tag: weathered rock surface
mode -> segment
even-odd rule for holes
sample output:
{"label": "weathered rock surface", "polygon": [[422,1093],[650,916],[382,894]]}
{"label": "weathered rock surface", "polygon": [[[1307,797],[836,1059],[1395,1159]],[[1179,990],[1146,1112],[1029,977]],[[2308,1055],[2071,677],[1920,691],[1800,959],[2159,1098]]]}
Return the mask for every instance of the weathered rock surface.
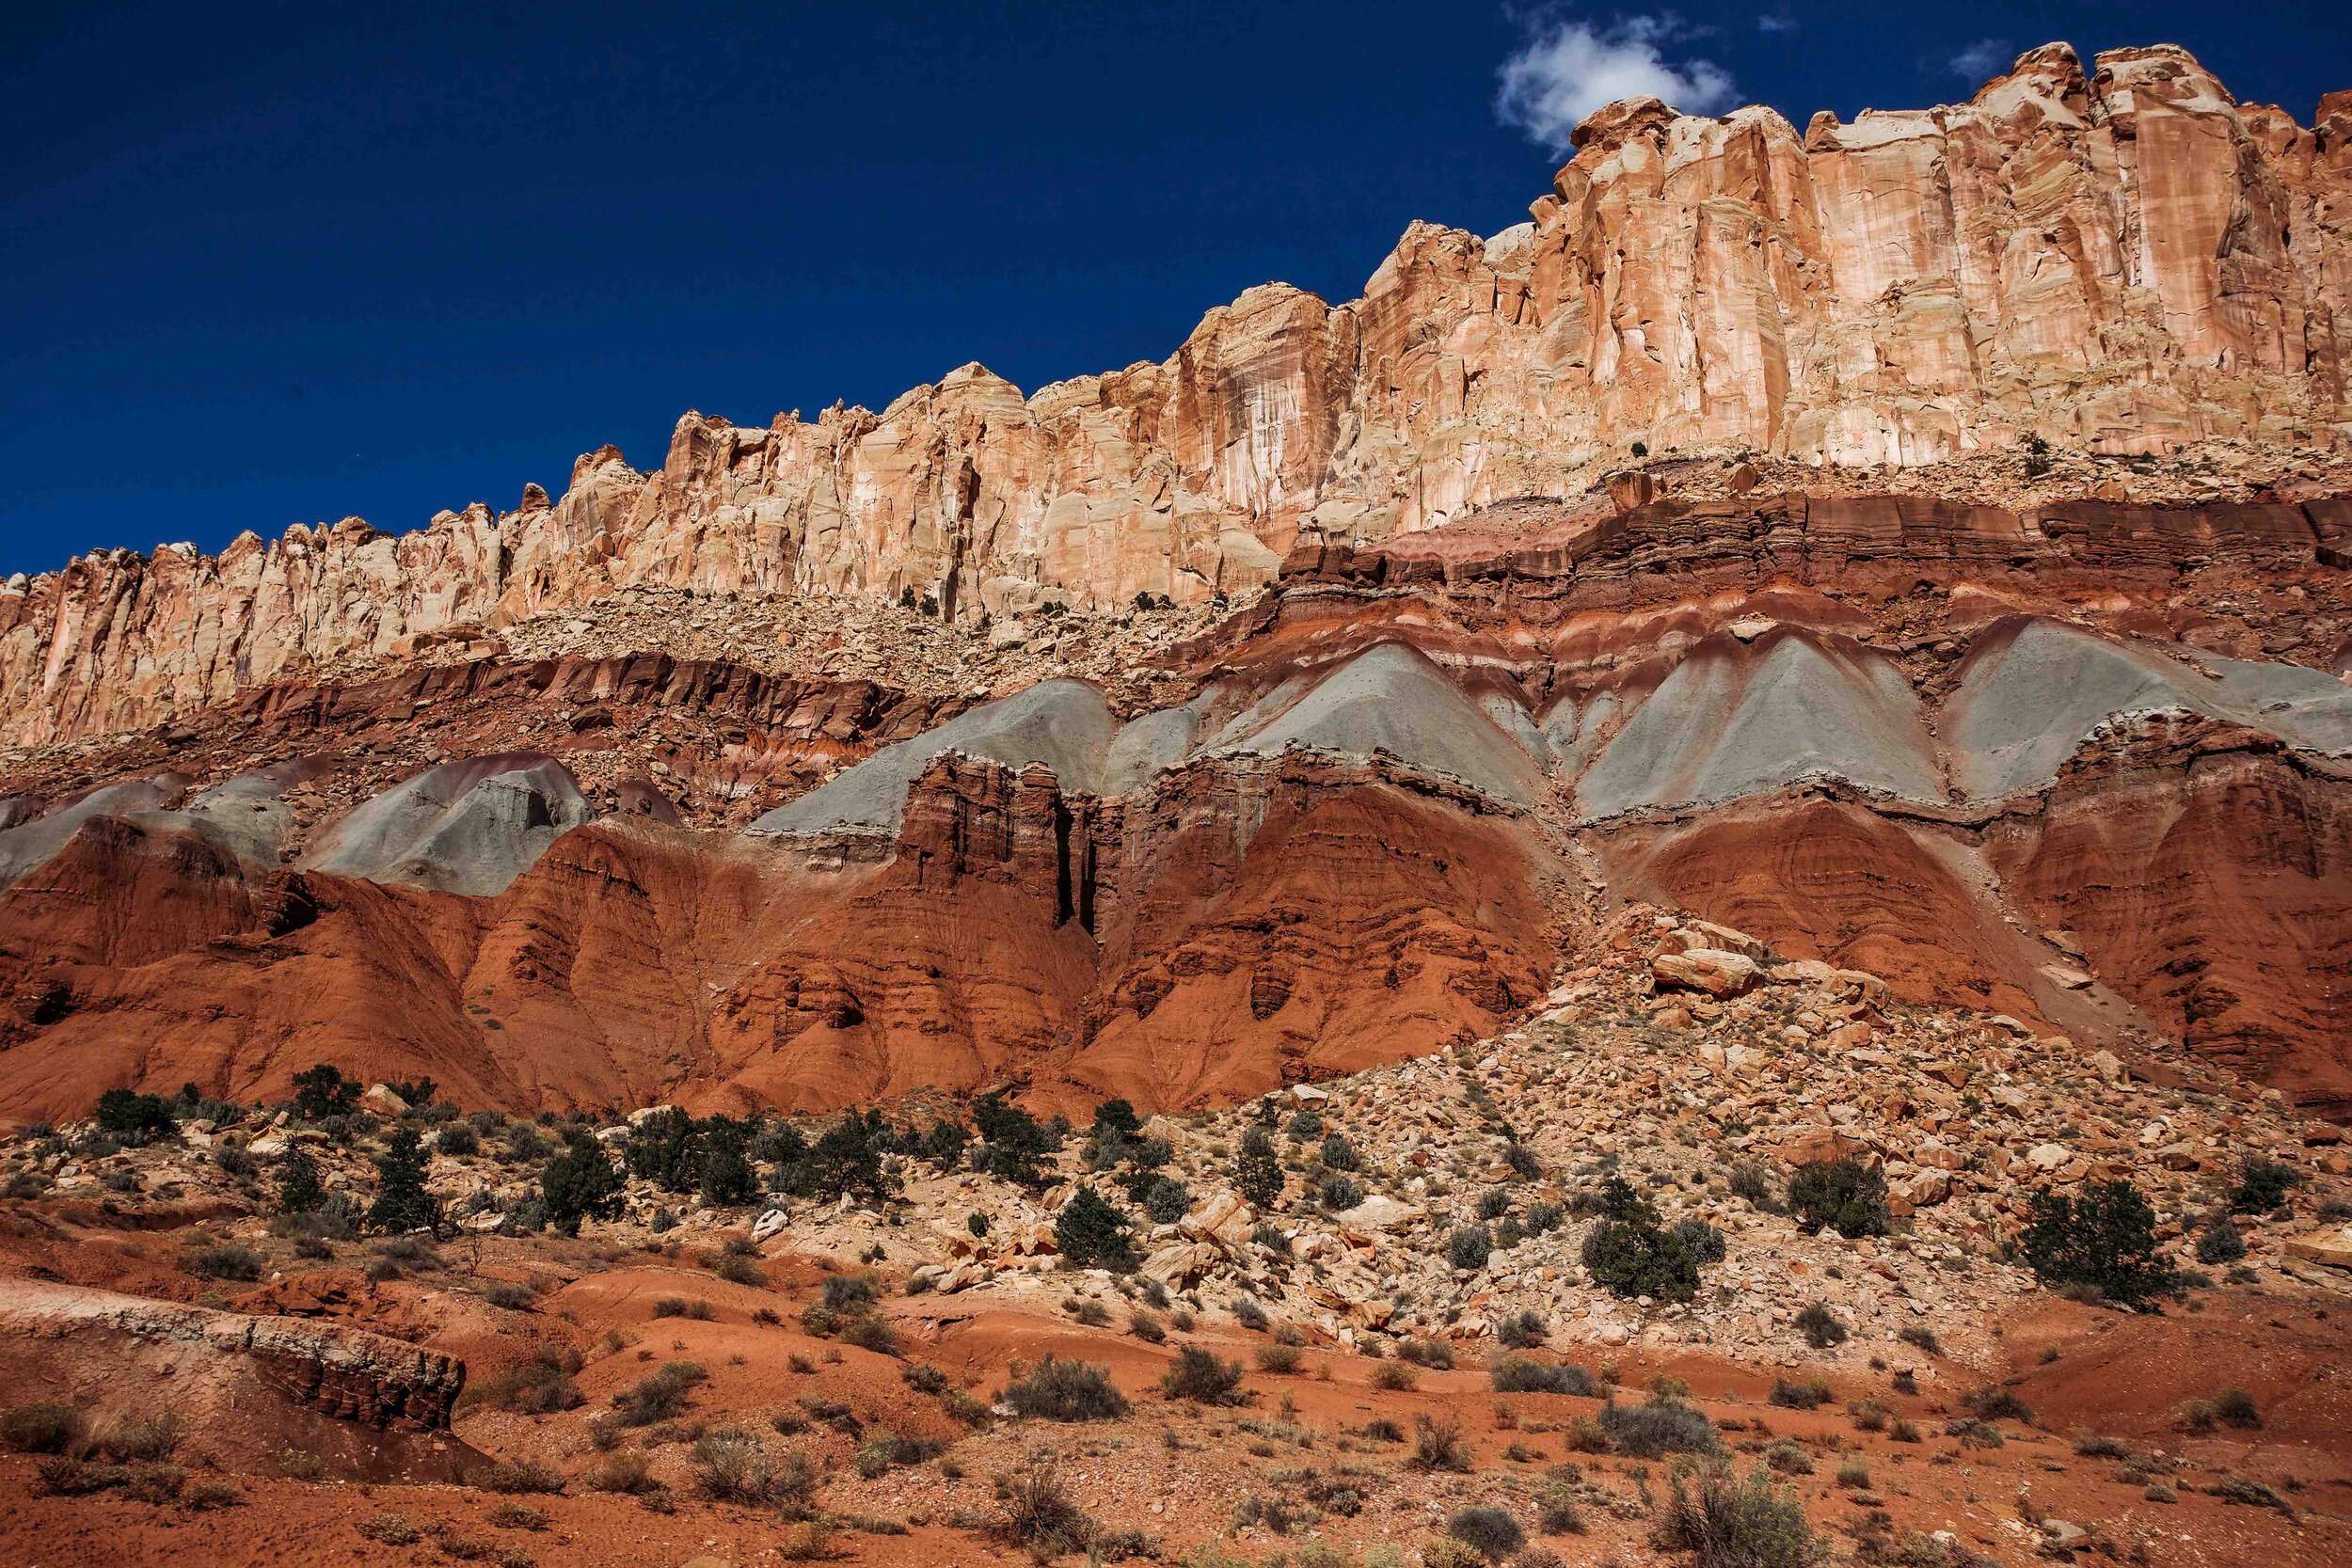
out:
{"label": "weathered rock surface", "polygon": [[0,1383],[86,1409],[145,1418],[165,1407],[205,1433],[205,1447],[219,1461],[238,1468],[261,1470],[292,1447],[316,1454],[360,1479],[451,1481],[482,1456],[449,1435],[451,1412],[467,1378],[463,1361],[362,1330],[296,1318],[256,1316],[37,1280],[0,1278]]}
{"label": "weathered rock surface", "polygon": [[1511,498],[1574,495],[1623,467],[1629,449],[1756,451],[1810,463],[1913,466],[2035,441],[2126,455],[2224,439],[2273,450],[2329,450],[2344,436],[2352,124],[2340,102],[2309,130],[2278,108],[2245,104],[2176,47],[2106,51],[2087,74],[2069,48],[2032,51],[1967,103],[1794,126],[1764,107],[1708,120],[1634,102],[1597,115],[1530,221],[1490,238],[1417,223],[1348,304],[1270,284],[1210,311],[1170,358],[1022,393],[976,365],[908,392],[880,412],[841,408],[754,429],[690,413],[658,471],[637,472],[610,446],[581,457],[560,501],[533,491],[510,514],[476,504],[398,538],[356,520],[236,541],[222,553],[103,551],[0,589],[0,713],[19,744],[135,727],[343,661],[481,640],[522,619],[657,585],[707,594],[846,593],[928,597],[950,620],[1167,594],[1185,603],[1265,583],[1296,539],[1362,542],[1423,531]]}

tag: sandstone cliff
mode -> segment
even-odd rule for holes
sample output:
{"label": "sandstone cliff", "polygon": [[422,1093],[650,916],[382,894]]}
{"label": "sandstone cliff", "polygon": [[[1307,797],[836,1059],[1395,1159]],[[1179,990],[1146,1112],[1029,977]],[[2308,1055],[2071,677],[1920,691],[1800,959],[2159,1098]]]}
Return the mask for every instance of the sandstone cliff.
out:
{"label": "sandstone cliff", "polygon": [[2061,448],[2139,454],[2226,438],[2276,453],[2336,450],[2352,429],[2343,381],[2352,325],[2352,94],[2330,94],[2309,130],[2277,108],[2243,104],[2178,48],[2109,51],[2086,73],[2070,49],[2034,50],[1966,104],[1794,126],[1764,107],[1710,120],[1636,100],[1595,115],[1530,221],[1490,238],[1416,223],[1349,304],[1271,284],[1211,311],[1170,358],[1022,392],[974,364],[891,403],[748,428],[690,413],[658,471],[638,473],[610,446],[581,458],[560,502],[532,486],[510,514],[477,504],[397,538],[357,521],[235,541],[216,558],[182,546],[99,553],[0,588],[0,742],[28,744],[142,726],[262,684],[653,585],[707,594],[912,593],[954,618],[1162,594],[1188,602],[1264,583],[1299,535],[1355,544],[1428,529],[1501,500],[1577,494],[1631,450],[1751,450],[1816,464],[1915,466],[2038,439]]}

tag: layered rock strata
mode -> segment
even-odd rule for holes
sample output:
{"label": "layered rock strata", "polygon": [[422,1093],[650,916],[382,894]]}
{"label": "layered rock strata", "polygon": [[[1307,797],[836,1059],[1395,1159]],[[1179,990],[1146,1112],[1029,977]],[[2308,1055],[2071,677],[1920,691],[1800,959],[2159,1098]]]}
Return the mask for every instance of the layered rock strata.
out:
{"label": "layered rock strata", "polygon": [[1705,119],[1642,99],[1597,114],[1530,221],[1488,237],[1417,223],[1345,305],[1271,284],[1211,311],[1170,358],[1022,392],[975,364],[890,404],[747,427],[689,414],[659,470],[639,473],[610,446],[580,458],[560,501],[532,486],[509,514],[476,505],[398,538],[356,520],[236,541],[222,553],[103,551],[0,590],[0,738],[23,744],[146,725],[261,684],[414,649],[655,584],[707,594],[905,594],[952,619],[1162,594],[1188,602],[1264,584],[1299,537],[1355,543],[1422,531],[1514,498],[1574,496],[1632,450],[1750,451],[1819,464],[1913,466],[2030,443],[2128,455],[2227,441],[2273,470],[2343,443],[2352,255],[2352,94],[2330,94],[2308,129],[2279,108],[2244,104],[2175,47],[2107,51],[2086,71],[2069,48],[2033,50],[1966,103],[1794,126],[1764,107]]}

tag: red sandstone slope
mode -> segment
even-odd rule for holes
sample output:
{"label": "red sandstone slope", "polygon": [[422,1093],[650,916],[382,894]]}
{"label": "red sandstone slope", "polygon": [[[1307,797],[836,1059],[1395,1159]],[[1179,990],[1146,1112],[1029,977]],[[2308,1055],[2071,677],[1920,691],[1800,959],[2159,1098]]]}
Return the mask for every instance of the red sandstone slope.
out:
{"label": "red sandstone slope", "polygon": [[[569,833],[504,894],[484,899],[308,872],[245,873],[190,836],[106,820],[86,826],[40,874],[0,895],[0,962],[16,1005],[0,1053],[0,1115],[25,1119],[79,1115],[110,1085],[276,1098],[310,1063],[329,1059],[370,1080],[433,1076],[457,1102],[532,1109],[551,1104],[832,1107],[934,1087],[957,1092],[1012,1079],[1047,1102],[1126,1094],[1161,1105],[1222,1100],[1478,1037],[1548,986],[1552,944],[1541,882],[1559,874],[1518,834],[1370,776],[1327,777],[1295,767],[1265,782],[1259,832],[1245,845],[1232,832],[1236,779],[1206,783],[1212,800],[1167,801],[1165,825],[1129,844],[1057,834],[1059,794],[985,768],[938,768],[915,795],[905,842],[885,864],[755,854],[727,840],[620,818]],[[1076,860],[1091,859],[1096,887],[1078,907],[1071,884]]]}

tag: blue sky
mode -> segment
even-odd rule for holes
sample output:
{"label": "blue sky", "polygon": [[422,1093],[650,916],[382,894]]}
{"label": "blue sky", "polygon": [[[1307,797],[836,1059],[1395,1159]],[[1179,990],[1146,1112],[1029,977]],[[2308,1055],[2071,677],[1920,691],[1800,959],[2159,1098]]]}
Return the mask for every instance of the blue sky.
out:
{"label": "blue sky", "polygon": [[84,548],[188,539],[214,549],[239,531],[356,515],[397,531],[475,499],[510,507],[527,480],[560,491],[574,454],[610,439],[646,467],[688,406],[750,422],[841,400],[873,405],[973,358],[1025,386],[1167,355],[1206,308],[1269,278],[1347,298],[1413,217],[1493,232],[1546,188],[1563,128],[1594,94],[1661,87],[1693,109],[1765,101],[1793,119],[1962,98],[2020,49],[2060,37],[2084,51],[2160,40],[2188,45],[2243,98],[2280,103],[2306,123],[2320,92],[2352,85],[2352,7],[2278,4],[1682,5],[1675,13],[1423,4],[1085,6],[436,7],[80,5],[12,8],[0,55],[0,572],[49,569]]}

